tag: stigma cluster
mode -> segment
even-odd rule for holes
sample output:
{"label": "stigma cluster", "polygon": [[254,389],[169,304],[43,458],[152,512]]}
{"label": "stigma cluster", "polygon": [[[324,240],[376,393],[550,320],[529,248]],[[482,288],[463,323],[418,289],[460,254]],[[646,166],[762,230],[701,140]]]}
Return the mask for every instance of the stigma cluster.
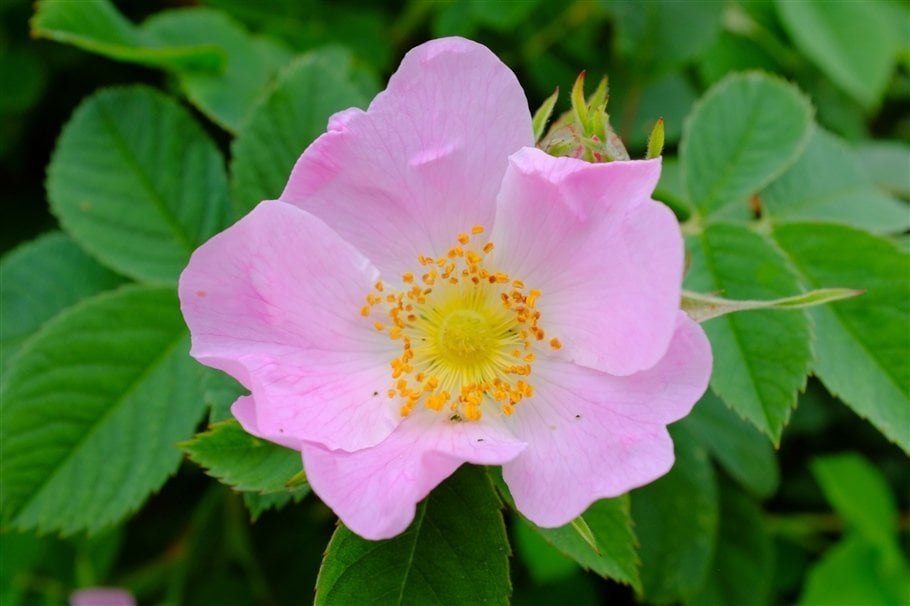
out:
{"label": "stigma cluster", "polygon": [[401,401],[400,414],[407,417],[420,404],[430,410],[447,413],[451,421],[480,421],[485,409],[497,409],[508,417],[523,399],[532,397],[535,392],[530,380],[538,346],[560,349],[561,344],[555,337],[546,342],[546,333],[540,324],[541,314],[536,305],[542,293],[536,289],[528,289],[522,280],[488,267],[488,256],[495,248],[491,241],[472,247],[472,240],[484,233],[483,226],[474,226],[469,234],[462,232],[444,256],[417,256],[418,271],[404,273],[397,287],[378,280],[359,313],[372,321],[374,329],[401,343],[401,353],[390,361],[390,387],[387,391],[388,398]]}

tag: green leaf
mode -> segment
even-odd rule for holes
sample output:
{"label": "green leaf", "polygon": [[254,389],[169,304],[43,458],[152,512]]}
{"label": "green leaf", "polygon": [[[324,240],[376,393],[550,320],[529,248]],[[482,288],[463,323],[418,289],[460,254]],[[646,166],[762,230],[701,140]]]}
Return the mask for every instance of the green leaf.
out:
{"label": "green leaf", "polygon": [[[612,499],[602,499],[594,503],[574,522],[558,528],[541,528],[531,525],[547,542],[588,570],[592,570],[600,575],[633,586],[636,590],[641,591],[641,583],[638,569],[640,561],[636,552],[637,542],[632,526],[629,499],[626,495]],[[579,524],[584,524],[585,533],[579,531]]]}
{"label": "green leaf", "polygon": [[[714,356],[714,370],[711,383],[712,389],[727,405],[777,442],[797,400],[797,391],[805,386],[812,355],[810,344],[810,324],[805,311],[762,310],[729,315],[710,320],[703,325],[712,345]],[[716,292],[725,297],[740,299],[773,299],[799,292],[800,286],[787,261],[766,238],[744,227],[730,224],[715,224],[707,227],[700,235],[691,237],[687,242],[691,255],[690,269],[685,281],[686,288],[702,292]]]}
{"label": "green leaf", "polygon": [[694,321],[701,322],[732,313],[762,309],[798,309],[812,307],[836,301],[861,295],[863,291],[841,288],[816,289],[799,295],[770,300],[741,300],[729,299],[683,290],[681,300],[681,307]]}
{"label": "green leaf", "polygon": [[145,287],[127,287],[86,300],[62,313],[31,338],[22,349],[0,392],[0,506],[5,523],[15,528],[70,533],[82,530],[94,531],[115,523],[134,510],[177,469],[181,456],[174,443],[190,436],[203,411],[199,366],[188,357],[189,339],[172,289]]}
{"label": "green leaf", "polygon": [[737,606],[770,604],[774,571],[774,558],[773,545],[764,523],[762,510],[751,498],[732,488],[727,488],[721,491],[720,509],[721,517],[714,557],[706,583],[697,593],[685,601],[693,606]]}
{"label": "green leaf", "polygon": [[703,216],[712,218],[747,219],[750,215],[747,199],[761,190],[796,160],[808,141],[812,131],[812,108],[808,100],[794,87],[784,81],[759,72],[733,74],[712,87],[700,100],[684,125],[680,155],[685,183],[690,199]]}
{"label": "green leaf", "polygon": [[386,604],[417,604],[424,605],[447,604],[508,604],[511,590],[508,565],[509,547],[498,499],[488,478],[482,469],[465,465],[418,506],[414,521],[408,530],[393,539],[377,542],[363,540],[343,526],[339,526],[329,544],[316,586],[315,605]]}
{"label": "green leaf", "polygon": [[708,50],[703,54],[698,66],[698,72],[702,81],[707,87],[719,81],[732,72],[750,70],[761,70],[769,72],[780,71],[780,67],[773,57],[757,43],[751,39],[729,31],[722,31]]}
{"label": "green leaf", "polygon": [[869,176],[877,186],[897,196],[910,200],[910,181],[907,177],[907,168],[910,164],[910,145],[899,141],[889,140],[866,140],[855,146],[856,153],[861,163]]}
{"label": "green leaf", "polygon": [[559,94],[558,86],[553,94],[547,97],[535,113],[532,122],[532,127],[535,142],[539,141],[545,133],[546,128],[551,116]]}
{"label": "green leaf", "polygon": [[872,109],[879,104],[894,68],[898,44],[888,17],[888,12],[880,8],[878,2],[794,2],[786,0],[777,0],[776,6],[779,17],[798,48],[808,57],[836,84],[868,109]]}
{"label": "green leaf", "polygon": [[261,47],[242,26],[222,12],[204,8],[188,8],[157,13],[143,24],[142,30],[145,35],[166,45],[181,45],[201,42],[217,46],[227,55],[223,71],[215,72],[208,70],[179,70],[178,79],[188,99],[208,117],[229,131],[236,132],[252,106],[281,65],[273,63],[274,59],[282,62],[287,55],[262,52]]}
{"label": "green leaf", "polygon": [[265,511],[275,510],[280,510],[292,502],[299,503],[305,496],[309,494],[309,485],[288,491],[263,494],[252,492],[243,492],[242,497],[245,505],[250,513],[251,521],[256,522]]}
{"label": "green leaf", "polygon": [[5,370],[22,343],[45,323],[61,311],[86,297],[115,287],[123,282],[123,278],[107,270],[85,254],[69,237],[54,231],[20,246],[3,257],[0,263],[0,274],[4,278],[0,282],[0,370]]}
{"label": "green leaf", "polygon": [[875,467],[860,455],[853,452],[816,458],[811,465],[812,472],[831,505],[850,527],[883,551],[891,551],[894,557],[900,558],[896,540],[898,513],[896,503],[886,480]]}
{"label": "green leaf", "polygon": [[221,156],[216,147],[185,110],[163,95],[145,86],[104,90],[84,100],[63,130],[48,169],[47,189],[52,209],[66,230],[83,248],[109,267],[139,280],[160,283],[174,283],[194,249],[225,225],[228,212],[226,176]]}
{"label": "green leaf", "polygon": [[59,0],[43,0],[37,4],[36,12],[30,22],[32,36],[64,43],[117,60],[168,69],[184,69],[188,68],[216,70],[222,67],[226,59],[224,51],[218,47],[191,40],[179,45],[163,45],[145,35],[121,14],[109,0],[97,0],[78,2]]}
{"label": "green leaf", "polygon": [[675,442],[676,462],[669,473],[656,481],[631,493],[632,515],[641,546],[640,553],[642,562],[641,577],[645,597],[649,603],[662,604],[675,602],[693,595],[703,584],[709,572],[718,525],[718,497],[714,474],[706,451],[682,428],[674,427],[672,433]]}
{"label": "green leaf", "polygon": [[334,112],[354,106],[365,107],[369,99],[350,78],[351,56],[336,49],[309,53],[298,59],[283,71],[273,86],[251,112],[232,145],[232,198],[238,216],[244,214],[261,201],[277,198],[283,190],[295,162],[306,147],[319,135],[325,132],[328,119]]}
{"label": "green leaf", "polygon": [[300,453],[248,434],[235,419],[217,423],[204,432],[196,435],[193,439],[180,445],[192,460],[206,469],[208,474],[239,491],[250,491],[262,493],[287,492],[287,482],[303,468]]}
{"label": "green leaf", "polygon": [[573,576],[580,571],[579,566],[571,559],[547,542],[530,522],[516,514],[513,520],[512,528],[514,536],[514,547],[523,564],[527,567],[529,574],[537,584],[544,584],[559,581]]}
{"label": "green leaf", "polygon": [[645,3],[625,0],[620,2],[611,2],[609,7],[617,19],[616,30],[617,44],[621,53],[641,71],[650,74],[657,74],[669,71],[694,59],[706,50],[720,31],[723,2],[680,2],[673,0],[651,0]]}
{"label": "green leaf", "polygon": [[806,583],[798,602],[799,606],[839,606],[878,605],[899,606],[906,603],[906,597],[910,592],[910,573],[907,569],[890,571],[882,567],[881,556],[875,545],[869,543],[860,536],[848,536],[825,553],[821,560],[808,572]]}
{"label": "green leaf", "polygon": [[814,289],[842,284],[867,291],[863,296],[808,310],[815,324],[816,356],[813,371],[831,393],[837,396],[861,416],[866,418],[886,436],[910,453],[910,335],[907,330],[910,306],[910,256],[889,241],[846,226],[807,223],[778,226],[773,233],[774,238],[788,256],[807,287]]}
{"label": "green leaf", "polygon": [[[540,528],[521,516],[529,528],[533,529],[548,543],[586,570],[591,570],[600,575],[631,586],[640,592],[641,588],[639,573],[640,561],[637,554],[637,542],[633,528],[628,494],[615,498],[597,500],[580,516],[566,525],[556,528]],[[514,509],[514,500],[497,469],[492,477],[506,503]]]}
{"label": "green leaf", "polygon": [[777,489],[779,481],[779,468],[775,453],[768,440],[751,425],[740,418],[722,403],[710,390],[681,423],[698,441],[733,479],[759,497],[766,498],[771,496]]}
{"label": "green leaf", "polygon": [[907,204],[888,195],[877,188],[863,169],[852,150],[839,138],[817,127],[806,149],[796,163],[761,193],[762,206],[774,223],[810,220],[837,222],[881,233],[901,233],[910,227],[910,209]]}

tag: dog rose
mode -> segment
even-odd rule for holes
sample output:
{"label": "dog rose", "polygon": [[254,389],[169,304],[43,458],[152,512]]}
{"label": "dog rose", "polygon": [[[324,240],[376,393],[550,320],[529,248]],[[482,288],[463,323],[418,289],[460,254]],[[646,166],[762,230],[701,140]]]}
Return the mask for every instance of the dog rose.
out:
{"label": "dog rose", "polygon": [[619,495],[665,474],[674,463],[673,444],[665,426],[685,416],[706,389],[711,369],[711,349],[700,327],[679,310],[684,253],[679,227],[672,213],[650,197],[660,175],[660,159],[593,164],[572,158],[554,158],[535,148],[528,104],[515,75],[485,47],[463,39],[447,37],[414,48],[367,110],[349,109],[331,117],[327,131],[303,151],[279,200],[262,202],[244,218],[196,250],[181,277],[179,290],[196,360],[232,375],[251,392],[234,403],[232,412],[249,433],[300,451],[311,488],[353,531],[368,539],[388,538],[405,530],[414,517],[416,504],[463,463],[501,466],[517,508],[534,523],[548,528],[569,523],[597,499]]}

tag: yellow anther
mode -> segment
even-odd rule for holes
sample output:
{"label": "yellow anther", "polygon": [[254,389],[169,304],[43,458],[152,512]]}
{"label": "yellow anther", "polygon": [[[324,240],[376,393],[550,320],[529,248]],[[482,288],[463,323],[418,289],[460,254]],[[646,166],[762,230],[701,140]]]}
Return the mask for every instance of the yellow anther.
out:
{"label": "yellow anther", "polygon": [[370,307],[371,306],[368,305],[361,307],[360,314],[365,317],[369,315],[370,311]]}
{"label": "yellow anther", "polygon": [[494,248],[494,244],[491,242],[489,242],[485,244],[483,248],[483,252],[489,254]]}
{"label": "yellow anther", "polygon": [[471,234],[478,235],[484,232],[484,227],[480,225],[474,225],[471,230]]}
{"label": "yellow anther", "polygon": [[414,282],[414,276],[411,272],[407,272],[402,275],[402,281],[409,284]]}
{"label": "yellow anther", "polygon": [[562,346],[560,340],[556,338],[552,338],[549,342],[550,347],[555,350],[559,350]]}
{"label": "yellow anther", "polygon": [[381,281],[377,281],[374,286],[377,291],[382,292],[384,288],[384,286],[382,282]]}
{"label": "yellow anther", "polygon": [[466,234],[462,233],[458,235],[457,240],[460,244],[465,245],[470,241],[470,237]]}
{"label": "yellow anther", "polygon": [[525,361],[530,363],[534,361],[535,359],[535,354],[531,353],[528,354],[523,357]]}
{"label": "yellow anther", "polygon": [[517,289],[523,289],[525,286],[524,282],[520,280],[515,280],[512,282],[512,286]]}
{"label": "yellow anther", "polygon": [[535,289],[531,289],[528,296],[526,301],[528,306],[533,308],[537,299],[538,299],[541,294],[539,290]]}
{"label": "yellow anther", "polygon": [[381,331],[384,329],[384,325],[380,322],[379,321],[375,321],[374,324],[374,326],[377,331]]}

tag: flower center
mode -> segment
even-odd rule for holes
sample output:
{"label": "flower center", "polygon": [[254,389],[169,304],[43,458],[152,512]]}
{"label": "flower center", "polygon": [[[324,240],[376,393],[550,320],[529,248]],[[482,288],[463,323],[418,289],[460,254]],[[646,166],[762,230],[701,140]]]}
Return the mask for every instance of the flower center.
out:
{"label": "flower center", "polygon": [[457,309],[444,318],[439,327],[436,337],[439,353],[450,363],[456,365],[475,365],[487,360],[494,340],[491,333],[492,327],[490,320],[482,313],[471,309]]}
{"label": "flower center", "polygon": [[[484,408],[497,407],[503,414],[511,415],[516,404],[533,394],[533,387],[526,379],[532,372],[536,343],[544,340],[545,333],[539,325],[540,313],[535,306],[541,292],[535,289],[526,290],[523,282],[501,272],[489,271],[484,260],[494,247],[489,241],[479,249],[469,247],[471,235],[459,234],[456,245],[440,258],[421,256],[416,259],[421,267],[420,278],[409,272],[402,275],[403,289],[397,290],[378,281],[360,313],[365,317],[379,311],[381,319],[373,321],[374,328],[402,344],[401,354],[390,361],[392,385],[387,393],[389,398],[401,400],[401,416],[408,416],[419,402],[431,410],[449,412],[452,421],[478,421]],[[561,347],[558,339],[551,339],[548,345],[554,349]],[[474,226],[472,236],[484,233],[482,226]]]}

